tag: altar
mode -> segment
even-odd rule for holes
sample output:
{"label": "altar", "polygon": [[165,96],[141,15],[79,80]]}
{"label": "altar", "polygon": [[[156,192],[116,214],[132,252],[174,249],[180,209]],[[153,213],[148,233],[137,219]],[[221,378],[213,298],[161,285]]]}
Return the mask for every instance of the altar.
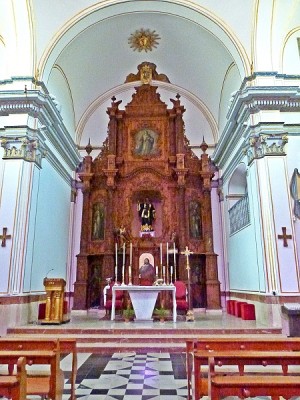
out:
{"label": "altar", "polygon": [[173,307],[173,322],[176,322],[177,317],[176,300],[176,290],[175,286],[171,285],[148,286],[132,285],[114,285],[112,288],[112,299],[111,320],[115,320],[115,311],[116,291],[124,290],[128,291],[135,313],[135,321],[151,321],[156,301],[159,293],[163,291],[172,291]]}

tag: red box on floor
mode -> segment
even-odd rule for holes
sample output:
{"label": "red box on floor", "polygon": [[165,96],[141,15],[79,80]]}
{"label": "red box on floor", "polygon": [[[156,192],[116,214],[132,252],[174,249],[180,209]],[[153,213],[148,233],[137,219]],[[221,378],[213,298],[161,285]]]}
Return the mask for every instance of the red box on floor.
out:
{"label": "red box on floor", "polygon": [[243,304],[247,304],[247,302],[236,301],[236,303],[234,305],[234,315],[237,317],[241,317],[241,307]]}
{"label": "red box on floor", "polygon": [[234,312],[236,300],[227,300],[227,313],[232,314],[230,315],[234,315]]}
{"label": "red box on floor", "polygon": [[244,320],[254,320],[256,319],[255,312],[255,308],[254,304],[250,304],[246,303],[241,305],[241,318]]}

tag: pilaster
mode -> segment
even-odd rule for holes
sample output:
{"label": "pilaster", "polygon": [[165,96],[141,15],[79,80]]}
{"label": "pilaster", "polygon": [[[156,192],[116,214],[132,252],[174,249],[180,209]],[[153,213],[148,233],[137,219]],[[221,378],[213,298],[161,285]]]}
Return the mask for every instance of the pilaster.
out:
{"label": "pilaster", "polygon": [[285,133],[273,133],[272,135],[262,132],[251,137],[245,152],[247,155],[249,165],[255,166],[257,181],[258,198],[261,212],[261,223],[262,241],[264,249],[265,259],[266,291],[271,294],[295,293],[299,292],[299,272],[297,266],[297,257],[295,236],[291,206],[289,195],[289,185],[286,158],[286,146],[288,142],[288,135]]}

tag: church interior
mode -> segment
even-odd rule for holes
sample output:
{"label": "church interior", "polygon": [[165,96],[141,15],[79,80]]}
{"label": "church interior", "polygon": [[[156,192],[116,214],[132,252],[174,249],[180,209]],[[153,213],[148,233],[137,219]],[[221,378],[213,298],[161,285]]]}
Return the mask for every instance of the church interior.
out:
{"label": "church interior", "polygon": [[[203,397],[189,378],[188,355],[200,349],[195,343],[199,337],[227,336],[240,342],[253,335],[260,341],[300,337],[300,167],[299,160],[300,138],[300,3],[295,0],[228,0],[220,4],[219,0],[122,1],[2,0],[0,6],[0,363],[2,355],[1,340],[10,337],[29,339],[35,337],[77,338],[78,363],[76,386],[73,380],[73,368],[68,345],[62,343],[60,364],[65,376],[63,393],[54,398],[141,399],[197,399]],[[217,391],[218,381],[212,374],[208,391]],[[147,371],[141,381],[136,371],[139,367]],[[107,384],[108,376],[115,381],[115,387]],[[165,386],[161,383],[165,375],[170,375]],[[300,396],[300,387],[289,392]],[[194,341],[188,353],[189,340]]]}

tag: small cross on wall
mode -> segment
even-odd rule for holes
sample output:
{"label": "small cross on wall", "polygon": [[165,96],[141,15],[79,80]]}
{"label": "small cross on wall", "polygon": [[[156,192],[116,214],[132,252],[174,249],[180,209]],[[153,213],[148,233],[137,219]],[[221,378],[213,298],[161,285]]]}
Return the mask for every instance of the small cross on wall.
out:
{"label": "small cross on wall", "polygon": [[0,240],[2,240],[1,245],[1,247],[6,247],[6,241],[7,239],[11,239],[11,235],[7,235],[7,227],[3,227],[3,231],[1,236],[0,234]]}
{"label": "small cross on wall", "polygon": [[278,239],[283,239],[283,245],[284,247],[288,247],[288,243],[287,241],[288,239],[292,239],[292,235],[287,235],[286,231],[287,229],[286,227],[282,227],[282,234],[280,234],[278,235]]}

